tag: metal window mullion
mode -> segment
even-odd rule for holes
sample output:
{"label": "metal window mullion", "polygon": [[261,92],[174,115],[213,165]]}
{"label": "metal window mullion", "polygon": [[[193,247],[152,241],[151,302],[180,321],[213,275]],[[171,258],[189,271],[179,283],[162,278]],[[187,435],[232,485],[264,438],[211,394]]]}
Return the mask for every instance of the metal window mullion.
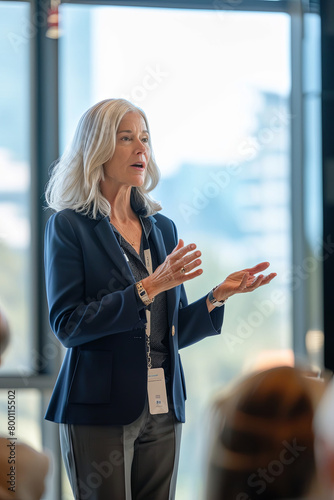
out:
{"label": "metal window mullion", "polygon": [[31,40],[31,195],[31,209],[32,243],[31,247],[32,261],[32,315],[33,321],[32,328],[37,338],[32,354],[33,366],[33,371],[39,373],[48,373],[54,371],[56,363],[49,369],[50,363],[43,365],[37,361],[43,357],[43,349],[47,340],[47,332],[49,331],[47,307],[45,293],[43,260],[43,251],[44,229],[49,213],[44,210],[44,192],[48,177],[49,166],[57,159],[59,153],[58,134],[58,42],[45,36],[47,29],[47,14],[50,4],[49,0],[31,0],[31,24],[34,28],[34,35]]}
{"label": "metal window mullion", "polygon": [[59,120],[58,101],[58,41],[46,37],[47,25],[47,15],[51,0],[31,0],[31,15],[30,22],[33,35],[30,40],[31,48],[31,226],[32,242],[31,247],[32,263],[31,267],[32,283],[31,305],[33,322],[32,327],[36,337],[36,342],[31,351],[32,367],[36,375],[7,378],[7,383],[14,387],[36,389],[40,391],[41,397],[41,418],[43,447],[52,451],[53,461],[52,485],[48,486],[46,500],[59,500],[61,496],[61,482],[59,442],[57,429],[57,425],[52,425],[43,419],[47,395],[54,385],[54,374],[60,361],[60,349],[58,358],[41,364],[39,359],[46,359],[44,349],[47,343],[47,335],[49,331],[47,305],[45,296],[43,256],[44,227],[49,214],[44,209],[44,191],[48,176],[49,167],[57,158],[59,154],[58,127]]}
{"label": "metal window mullion", "polygon": [[305,342],[305,336],[308,328],[306,311],[307,307],[307,293],[306,284],[297,272],[303,263],[306,256],[306,243],[304,221],[304,156],[303,145],[304,141],[303,132],[303,17],[301,1],[298,6],[291,11],[291,113],[292,117],[291,124],[291,224],[292,258],[291,279],[293,304],[292,309],[293,341],[294,352],[297,358],[304,358],[306,353]]}
{"label": "metal window mullion", "polygon": [[62,0],[62,3],[77,4],[104,5],[123,6],[157,8],[208,10],[244,11],[269,12],[287,12],[292,4],[300,0],[278,0],[274,1],[266,0],[183,0]]}
{"label": "metal window mullion", "polygon": [[56,380],[56,376],[36,375],[38,376],[25,376],[23,373],[22,375],[12,376],[4,376],[0,377],[0,390],[9,388],[14,389],[32,389],[41,390],[54,388],[53,387]]}

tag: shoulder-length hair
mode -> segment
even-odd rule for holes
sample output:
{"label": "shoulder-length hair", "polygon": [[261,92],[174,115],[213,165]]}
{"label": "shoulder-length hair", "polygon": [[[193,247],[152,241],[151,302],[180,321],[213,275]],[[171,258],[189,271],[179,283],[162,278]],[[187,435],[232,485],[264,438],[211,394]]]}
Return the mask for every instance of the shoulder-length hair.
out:
{"label": "shoulder-length hair", "polygon": [[[56,211],[68,208],[86,215],[89,214],[94,220],[99,212],[105,216],[110,216],[111,207],[108,201],[102,194],[100,188],[100,183],[104,178],[103,165],[113,156],[116,145],[116,134],[122,118],[129,112],[138,112],[143,118],[149,132],[149,127],[146,115],[141,109],[124,99],[106,99],[89,108],[80,119],[72,142],[55,164],[52,169],[49,181],[46,187],[45,196],[48,206]],[[151,156],[147,166],[147,170],[143,186],[133,188],[136,199],[142,204],[147,216],[155,213],[161,209],[160,204],[151,198],[148,193],[154,189],[160,180],[160,173],[153,155],[150,134],[149,137],[149,144],[151,151]]]}

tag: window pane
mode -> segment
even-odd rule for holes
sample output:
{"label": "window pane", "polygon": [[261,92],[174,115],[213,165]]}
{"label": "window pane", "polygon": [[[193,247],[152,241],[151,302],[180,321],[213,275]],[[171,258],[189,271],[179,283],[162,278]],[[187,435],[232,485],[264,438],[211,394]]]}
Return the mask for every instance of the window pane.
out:
{"label": "window pane", "polygon": [[0,373],[28,371],[31,365],[31,337],[29,297],[30,279],[30,214],[29,189],[30,185],[29,156],[29,39],[27,28],[29,21],[29,4],[24,2],[0,2],[0,67],[4,69],[0,82],[0,250],[0,307],[8,318],[12,334],[10,346],[4,356]]}
{"label": "window pane", "polygon": [[[271,356],[291,355],[292,346],[290,276],[291,263],[290,230],[290,95],[290,19],[288,15],[255,13],[101,7],[62,5],[63,35],[61,42],[62,98],[61,102],[62,146],[69,141],[80,116],[89,106],[104,98],[125,97],[142,107],[148,115],[156,158],[162,172],[162,181],[154,194],[162,203],[164,213],[176,222],[180,236],[188,243],[194,241],[202,251],[204,274],[187,285],[188,298],[193,300],[203,295],[230,273],[268,260],[279,276],[270,286],[256,291],[252,296],[242,295],[230,299],[227,305],[222,336],[202,342],[182,352],[188,389],[187,422],[184,426],[178,487],[178,498],[184,500],[199,498],[203,479],[203,422],[210,399],[217,390],[241,372],[264,362]],[[85,93],[78,93],[78,79],[85,84]]]}
{"label": "window pane", "polygon": [[[307,282],[309,330],[306,336],[310,359],[315,366],[322,366],[324,357],[323,350],[323,300],[322,293],[323,289],[322,276],[322,259],[320,250],[323,245],[323,236],[322,232],[323,226],[322,212],[323,202],[322,197],[323,187],[322,182],[321,111],[322,100],[321,91],[321,71],[320,67],[321,57],[321,25],[320,16],[313,14],[304,15],[304,58],[305,64],[304,73],[304,108],[305,160],[305,203],[304,207],[307,244],[307,257],[310,270]],[[308,343],[313,338],[315,342]]]}

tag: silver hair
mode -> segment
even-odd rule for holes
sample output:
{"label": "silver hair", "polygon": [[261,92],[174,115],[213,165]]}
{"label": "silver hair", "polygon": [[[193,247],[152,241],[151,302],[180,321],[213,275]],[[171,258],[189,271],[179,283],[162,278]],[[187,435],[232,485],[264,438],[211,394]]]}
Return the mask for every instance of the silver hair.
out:
{"label": "silver hair", "polygon": [[[142,116],[149,131],[147,118],[143,110],[124,99],[106,99],[94,105],[85,112],[80,119],[72,142],[52,168],[50,178],[46,187],[45,196],[47,205],[56,211],[69,208],[95,218],[99,212],[105,216],[110,216],[111,207],[108,201],[102,194],[100,188],[100,182],[104,177],[103,165],[113,156],[116,145],[116,135],[120,122],[127,112],[137,112]],[[135,196],[146,210],[146,215],[152,215],[161,209],[161,205],[147,194],[154,189],[160,180],[160,173],[153,155],[150,134],[149,136],[149,144],[151,151],[151,156],[147,166],[147,171],[143,186],[131,188],[135,191]]]}

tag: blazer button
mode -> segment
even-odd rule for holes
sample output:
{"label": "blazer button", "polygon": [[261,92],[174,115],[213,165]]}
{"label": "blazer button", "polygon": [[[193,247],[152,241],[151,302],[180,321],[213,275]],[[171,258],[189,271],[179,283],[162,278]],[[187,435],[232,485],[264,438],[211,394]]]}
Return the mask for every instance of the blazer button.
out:
{"label": "blazer button", "polygon": [[172,329],[172,336],[176,335],[175,334],[175,327],[173,324]]}

